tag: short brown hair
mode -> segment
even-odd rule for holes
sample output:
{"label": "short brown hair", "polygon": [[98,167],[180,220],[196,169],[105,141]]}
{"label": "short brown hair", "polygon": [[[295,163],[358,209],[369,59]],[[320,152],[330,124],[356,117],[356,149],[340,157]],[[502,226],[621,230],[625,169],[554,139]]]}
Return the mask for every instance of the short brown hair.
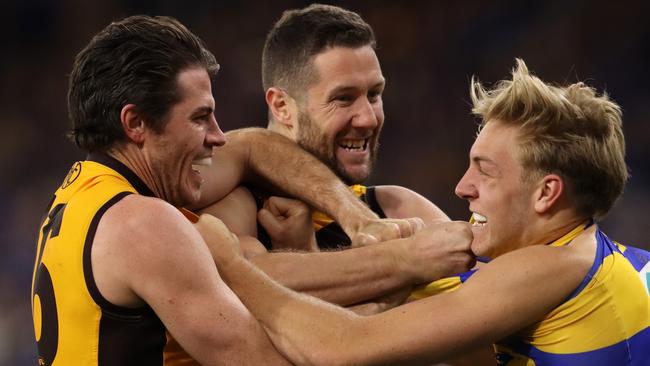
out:
{"label": "short brown hair", "polygon": [[285,11],[282,16],[274,25],[268,34],[265,42],[262,59],[262,75],[264,91],[273,86],[283,88],[295,97],[299,97],[302,91],[314,78],[311,66],[312,57],[331,47],[348,47],[355,48],[369,45],[375,48],[375,37],[372,28],[356,13],[334,6],[318,4],[313,4],[305,8]]}
{"label": "short brown hair", "polygon": [[177,81],[178,74],[186,68],[196,66],[205,68],[211,78],[215,75],[219,67],[213,55],[205,47],[202,41],[174,18],[166,17],[132,16],[110,24],[91,39],[89,44],[76,56],[69,80],[68,107],[73,126],[70,137],[79,147],[88,151],[105,150],[126,137],[120,121],[120,111],[125,104],[133,104],[147,119],[148,127],[157,132],[162,132],[166,122],[165,117],[171,106],[179,100]]}
{"label": "short brown hair", "polygon": [[553,86],[530,74],[524,62],[518,58],[512,73],[512,80],[501,80],[492,90],[486,90],[479,81],[472,79],[470,92],[473,103],[473,113],[482,118],[482,126],[493,120],[520,127],[519,157],[525,169],[532,175],[552,173],[560,175],[566,181],[578,214],[601,219],[611,208],[623,191],[628,175],[628,170],[624,159],[625,153],[621,108],[605,94],[599,96],[594,89],[580,82],[566,86]]}

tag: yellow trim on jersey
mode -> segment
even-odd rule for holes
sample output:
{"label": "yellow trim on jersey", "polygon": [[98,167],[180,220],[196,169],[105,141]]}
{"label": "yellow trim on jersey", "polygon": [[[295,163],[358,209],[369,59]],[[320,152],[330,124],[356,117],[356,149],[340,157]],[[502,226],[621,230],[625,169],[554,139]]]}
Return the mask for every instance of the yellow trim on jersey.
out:
{"label": "yellow trim on jersey", "polygon": [[[317,231],[330,224],[335,220],[332,219],[324,213],[315,210],[312,214],[312,220],[314,224],[314,230]],[[353,185],[349,187],[353,194],[359,198],[366,194],[366,187],[362,185]]]}
{"label": "yellow trim on jersey", "polygon": [[589,224],[583,224],[578,226],[568,233],[561,237],[562,238],[557,239],[549,244],[551,246],[558,247],[563,246],[568,244],[579,235],[587,228]]}
{"label": "yellow trim on jersey", "polygon": [[432,282],[427,285],[422,286],[414,290],[411,294],[409,298],[411,300],[417,300],[425,298],[431,296],[439,294],[456,290],[460,287],[462,283],[459,276],[449,277],[440,279]]}

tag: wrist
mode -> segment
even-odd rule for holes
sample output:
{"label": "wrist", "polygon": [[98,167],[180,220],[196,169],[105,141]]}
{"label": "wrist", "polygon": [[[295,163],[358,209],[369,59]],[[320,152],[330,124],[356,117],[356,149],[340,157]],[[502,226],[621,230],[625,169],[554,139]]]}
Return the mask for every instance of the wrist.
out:
{"label": "wrist", "polygon": [[409,265],[409,260],[408,250],[406,241],[401,239],[381,243],[373,246],[379,250],[389,260],[388,265],[391,277],[398,279],[399,285],[412,285],[415,281],[415,277],[412,271],[412,266]]}
{"label": "wrist", "polygon": [[378,221],[379,217],[359,200],[355,200],[357,204],[350,210],[342,218],[337,221],[348,236],[352,238],[364,228],[374,222]]}

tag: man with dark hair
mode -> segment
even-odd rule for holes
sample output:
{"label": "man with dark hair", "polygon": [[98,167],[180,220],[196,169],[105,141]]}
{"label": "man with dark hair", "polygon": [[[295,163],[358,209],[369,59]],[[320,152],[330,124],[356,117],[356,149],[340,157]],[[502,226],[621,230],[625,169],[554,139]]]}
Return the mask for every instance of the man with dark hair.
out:
{"label": "man with dark hair", "polygon": [[[70,77],[68,105],[74,127],[71,136],[78,146],[89,153],[87,160],[75,163],[53,198],[40,228],[32,287],[32,308],[40,365],[162,365],[167,330],[197,360],[205,365],[262,364],[282,364],[287,363],[275,350],[262,328],[221,279],[202,238],[183,213],[196,222],[197,217],[179,208],[198,202],[204,178],[212,179],[212,195],[225,195],[246,177],[262,177],[339,218],[352,235],[370,224],[373,235],[382,238],[408,236],[412,230],[408,221],[382,222],[362,204],[356,202],[348,190],[327,168],[282,136],[260,129],[239,130],[228,135],[230,142],[213,155],[214,148],[225,145],[226,138],[215,121],[211,78],[219,68],[213,56],[204,46],[202,41],[173,18],[134,16],[109,24],[77,55]],[[205,178],[200,170],[209,165],[217,166]],[[286,161],[292,161],[291,169],[282,169]]]}
{"label": "man with dark hair", "polygon": [[[381,217],[402,218],[417,216],[427,221],[438,219],[449,220],[444,213],[423,197],[405,188],[393,186],[367,187],[358,184],[367,178],[378,147],[377,141],[383,120],[381,97],[384,81],[374,50],[374,36],[371,27],[357,14],[338,7],[316,4],[303,9],[286,11],[267,36],[262,62],[263,81],[269,108],[269,129],[290,138],[331,168],[345,183],[354,184],[352,191],[366,204]],[[449,232],[446,225],[432,225],[410,239],[363,246],[359,244],[376,241],[366,236],[351,237],[344,221],[335,221],[320,212],[312,214],[307,206],[298,201],[276,196],[269,197],[258,187],[252,187],[265,201],[259,213],[257,204],[248,190],[240,187],[215,204],[212,180],[207,176],[201,201],[194,207],[203,207],[203,211],[217,216],[238,236],[244,253],[253,263],[279,282],[291,288],[352,309],[359,313],[377,313],[403,302],[413,286],[466,270],[474,264],[473,255],[468,249],[468,237],[457,234],[466,223],[446,223],[457,228]],[[186,365],[195,363],[178,348],[172,348],[165,354],[171,364]],[[337,101],[323,101],[323,89],[338,89]],[[258,237],[265,246],[254,240],[249,237]],[[216,169],[207,169],[206,176]]]}
{"label": "man with dark hair", "polygon": [[456,195],[467,200],[474,219],[472,251],[494,259],[471,274],[459,288],[366,317],[281,287],[242,258],[235,240],[227,241],[220,226],[211,227],[209,217],[198,226],[218,264],[224,264],[222,275],[268,332],[275,345],[294,363],[316,365],[364,365],[429,364],[487,343],[495,343],[496,361],[499,365],[607,366],[614,365],[650,365],[650,299],[649,294],[650,252],[613,242],[594,223],[608,212],[622,193],[628,174],[624,159],[625,147],[620,106],[583,83],[561,86],[547,84],[531,74],[522,60],[518,60],[511,79],[498,82],[493,89],[487,90],[477,81],[472,82],[471,93],[474,113],[482,119],[480,131],[469,153],[470,165],[456,187]]}
{"label": "man with dark hair", "polygon": [[[268,129],[288,137],[328,166],[346,183],[359,198],[381,217],[397,218],[420,217],[427,223],[433,220],[450,220],[441,210],[422,196],[406,188],[395,186],[366,187],[360,184],[368,178],[377,152],[378,140],[384,118],[381,97],[385,82],[375,52],[375,38],[371,27],[356,13],[334,6],[315,4],[302,9],[285,11],[269,32],[264,48],[262,60],[263,81],[269,113]],[[266,195],[258,190],[253,194],[267,199],[260,211],[249,193],[239,189],[224,200],[203,210],[223,220],[238,235],[259,236],[267,249],[251,247],[250,242],[243,243],[246,254],[258,266],[275,279],[295,290],[308,293],[335,303],[348,306],[360,304],[359,311],[379,311],[403,301],[414,284],[425,283],[465,268],[472,263],[463,242],[451,242],[437,227],[430,229],[436,241],[407,241],[400,244],[409,248],[390,248],[403,252],[398,267],[386,261],[381,248],[368,248],[337,251],[330,250],[349,247],[353,241],[341,227],[346,224],[335,221],[320,212],[313,213],[296,201]],[[316,253],[272,252],[266,250],[291,249],[324,250]],[[205,185],[202,204],[213,202],[210,185]],[[370,304],[364,303],[385,295],[389,297]],[[357,247],[363,240],[354,239]],[[258,219],[262,227],[254,225]]]}
{"label": "man with dark hair", "polygon": [[[345,182],[353,187],[366,202],[380,214],[393,218],[420,217],[428,222],[432,219],[447,219],[446,215],[433,204],[413,191],[397,186],[364,187],[360,185],[369,178],[378,150],[378,142],[384,119],[382,96],[385,82],[375,51],[376,43],[372,28],[356,13],[334,6],[314,4],[303,9],[286,11],[268,33],[262,57],[262,77],[269,113],[268,129],[289,137],[330,167]],[[320,247],[331,246],[335,229],[332,225],[318,234]],[[343,235],[336,244],[349,245],[351,240]]]}

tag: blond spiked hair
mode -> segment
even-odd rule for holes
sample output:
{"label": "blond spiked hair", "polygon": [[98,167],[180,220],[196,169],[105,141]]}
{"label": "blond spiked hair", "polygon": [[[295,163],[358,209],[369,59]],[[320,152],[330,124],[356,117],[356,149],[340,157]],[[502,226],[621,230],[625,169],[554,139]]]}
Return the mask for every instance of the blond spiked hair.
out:
{"label": "blond spiked hair", "polygon": [[622,193],[628,177],[628,170],[624,160],[625,152],[621,108],[604,93],[599,96],[594,89],[580,82],[566,86],[549,85],[530,73],[523,60],[516,58],[516,66],[512,72],[512,80],[502,80],[488,91],[477,79],[472,78],[470,93],[473,104],[472,112],[482,119],[481,127],[493,121],[520,127],[518,156],[526,172],[526,178],[533,178],[552,173],[560,175],[564,179],[578,214],[599,219],[606,215]]}

